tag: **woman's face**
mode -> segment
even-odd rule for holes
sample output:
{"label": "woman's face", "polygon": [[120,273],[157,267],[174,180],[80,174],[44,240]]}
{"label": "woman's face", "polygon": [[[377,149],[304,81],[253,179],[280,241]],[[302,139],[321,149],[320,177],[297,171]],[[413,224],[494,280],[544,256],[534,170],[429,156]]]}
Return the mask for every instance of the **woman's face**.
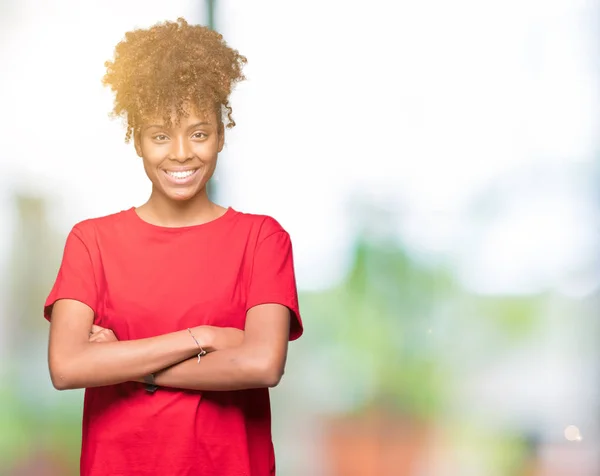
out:
{"label": "woman's face", "polygon": [[200,115],[193,113],[174,121],[168,128],[163,119],[149,120],[135,137],[135,146],[137,153],[143,160],[146,173],[153,184],[153,189],[170,199],[180,201],[188,200],[203,191],[216,166],[218,154],[223,149],[224,137],[224,130],[222,122],[218,120],[216,114]]}

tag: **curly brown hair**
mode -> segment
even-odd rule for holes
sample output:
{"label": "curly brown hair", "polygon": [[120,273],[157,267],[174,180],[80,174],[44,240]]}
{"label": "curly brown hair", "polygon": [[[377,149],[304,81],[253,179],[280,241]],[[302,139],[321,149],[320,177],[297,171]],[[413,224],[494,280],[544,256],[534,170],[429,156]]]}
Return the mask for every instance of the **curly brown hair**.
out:
{"label": "curly brown hair", "polygon": [[247,60],[238,51],[231,48],[224,41],[222,35],[204,26],[190,25],[181,17],[176,22],[166,21],[155,25],[148,29],[136,29],[127,33],[124,39],[116,46],[113,60],[105,63],[107,70],[102,82],[115,93],[113,116],[123,118],[127,125],[125,141],[129,142],[145,121],[153,117],[163,117],[166,123],[170,123],[172,115],[179,118],[188,114],[186,105],[191,104],[200,112],[216,111],[220,121],[226,113],[228,128],[236,126],[231,115],[232,109],[229,103],[229,96],[235,84],[245,79],[242,69]]}

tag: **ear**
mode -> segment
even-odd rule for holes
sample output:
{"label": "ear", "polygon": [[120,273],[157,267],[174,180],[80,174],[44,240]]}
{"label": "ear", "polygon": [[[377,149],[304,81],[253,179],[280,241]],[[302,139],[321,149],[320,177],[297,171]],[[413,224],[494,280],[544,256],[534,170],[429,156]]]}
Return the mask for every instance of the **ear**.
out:
{"label": "ear", "polygon": [[137,154],[140,158],[143,157],[141,143],[141,135],[139,130],[138,130],[134,132],[133,136],[134,142],[134,146]]}
{"label": "ear", "polygon": [[224,125],[222,121],[219,122],[218,131],[218,136],[219,134],[218,143],[218,152],[220,153],[224,147],[225,131]]}

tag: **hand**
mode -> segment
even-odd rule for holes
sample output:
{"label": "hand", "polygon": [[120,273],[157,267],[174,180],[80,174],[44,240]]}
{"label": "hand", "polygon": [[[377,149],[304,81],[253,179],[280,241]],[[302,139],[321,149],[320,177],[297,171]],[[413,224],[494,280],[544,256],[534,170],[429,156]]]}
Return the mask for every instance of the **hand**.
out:
{"label": "hand", "polygon": [[113,331],[109,329],[101,327],[102,326],[93,325],[89,337],[89,342],[96,342],[100,343],[105,342],[114,342],[118,341],[118,340]]}

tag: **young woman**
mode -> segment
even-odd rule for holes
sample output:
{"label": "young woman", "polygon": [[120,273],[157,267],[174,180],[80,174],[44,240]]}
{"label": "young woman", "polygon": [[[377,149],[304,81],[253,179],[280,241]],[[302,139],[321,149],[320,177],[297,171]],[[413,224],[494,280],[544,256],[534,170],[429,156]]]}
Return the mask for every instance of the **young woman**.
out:
{"label": "young woman", "polygon": [[192,26],[181,19],[127,33],[108,65],[104,81],[115,93],[114,113],[127,121],[126,141],[132,139],[153,187],[149,200],[141,206],[76,224],[69,234],[57,279],[45,304],[44,315],[50,320],[49,367],[53,385],[58,389],[85,388],[81,465],[82,476],[265,476],[275,474],[268,388],[277,385],[284,371],[288,342],[302,335],[289,234],[271,217],[243,213],[211,203],[205,189],[223,145],[225,128],[234,126],[228,98],[235,83],[243,79],[242,66],[247,60],[223,41],[222,36],[202,26]]}

